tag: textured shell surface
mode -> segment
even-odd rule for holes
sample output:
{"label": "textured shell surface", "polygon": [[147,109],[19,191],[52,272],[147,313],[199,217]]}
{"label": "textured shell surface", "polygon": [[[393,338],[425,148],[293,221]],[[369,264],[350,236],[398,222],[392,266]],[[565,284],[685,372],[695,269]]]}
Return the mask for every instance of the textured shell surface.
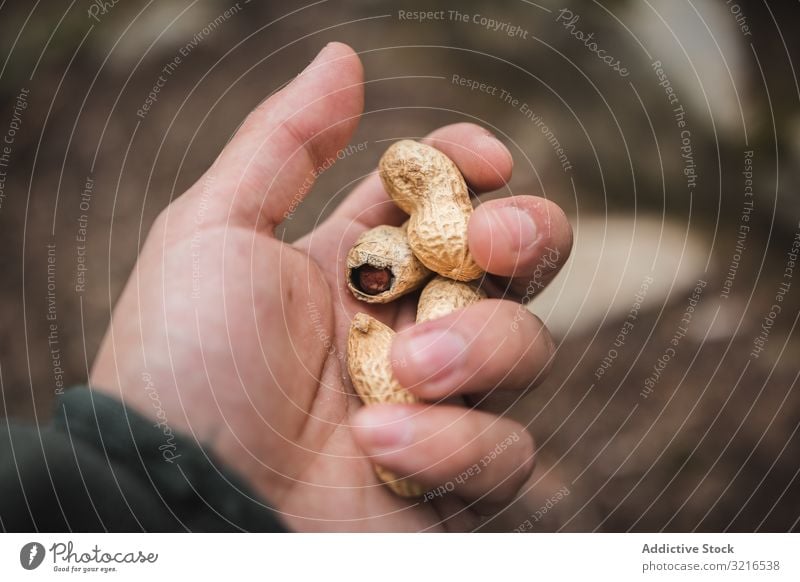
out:
{"label": "textured shell surface", "polygon": [[385,403],[412,403],[420,401],[401,386],[394,377],[391,370],[390,347],[395,333],[391,328],[366,314],[358,313],[352,322],[348,341],[348,368],[354,389],[366,404]]}
{"label": "textured shell surface", "polygon": [[459,211],[452,202],[448,204],[427,205],[411,217],[408,232],[408,242],[413,252],[426,267],[440,275],[454,279],[466,281],[473,280],[481,276],[483,271],[474,261],[468,250],[467,230],[469,215]]}
{"label": "textured shell surface", "polygon": [[443,317],[456,310],[466,307],[486,298],[485,292],[473,285],[437,276],[426,285],[420,296],[416,319],[417,323]]}
{"label": "textured shell surface", "polygon": [[404,140],[392,145],[380,160],[379,172],[385,188],[397,205],[411,216],[408,227],[408,239],[413,252],[426,267],[443,276],[465,281],[481,277],[482,271],[469,253],[467,229],[472,210],[466,183],[454,162],[437,149],[414,141]]}
{"label": "textured shell surface", "polygon": [[[366,314],[360,313],[355,316],[351,325],[348,341],[348,367],[352,383],[357,393],[366,405],[382,403],[413,403],[420,401],[407,391],[394,379],[391,369],[390,351],[394,330]],[[403,497],[419,497],[424,493],[424,489],[412,480],[398,478],[394,473],[376,465],[375,470],[378,477],[396,494]]]}

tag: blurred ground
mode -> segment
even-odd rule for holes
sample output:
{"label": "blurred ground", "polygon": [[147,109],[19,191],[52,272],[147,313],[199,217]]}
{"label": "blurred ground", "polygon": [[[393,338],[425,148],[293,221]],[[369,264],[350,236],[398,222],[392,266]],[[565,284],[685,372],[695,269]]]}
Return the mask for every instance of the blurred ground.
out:
{"label": "blurred ground", "polygon": [[[326,215],[357,179],[371,171],[389,139],[421,136],[441,124],[465,120],[485,124],[509,144],[516,158],[515,176],[506,194],[532,193],[556,200],[574,219],[577,249],[573,260],[550,292],[531,306],[556,332],[561,344],[552,377],[512,413],[530,425],[541,447],[537,486],[486,529],[567,530],[795,530],[800,516],[797,332],[800,280],[784,278],[800,215],[797,192],[800,151],[800,96],[794,62],[799,53],[794,27],[800,12],[796,3],[726,2],[526,2],[358,2],[276,3],[205,1],[120,2],[102,13],[94,2],[0,2],[0,135],[12,139],[0,164],[0,298],[0,371],[4,415],[44,418],[58,388],[84,381],[118,295],[154,216],[202,173],[250,109],[293,77],[328,40],[346,41],[361,53],[367,73],[367,111],[355,141],[368,143],[365,152],[347,157],[326,174],[281,235],[293,240]],[[467,17],[420,23],[399,17],[399,10],[456,10]],[[577,29],[626,66],[628,76],[617,74],[574,35]],[[668,363],[659,369],[690,304],[692,319]],[[454,75],[504,90],[509,99],[454,83]],[[791,283],[779,315],[765,324],[782,282]],[[752,197],[745,196],[745,159],[752,150]],[[770,330],[762,352],[751,357],[763,324]],[[647,278],[652,277],[634,320],[628,319]],[[165,79],[155,101],[143,110],[160,74]],[[626,320],[634,323],[620,346],[617,340]],[[482,18],[509,25],[494,31]],[[691,304],[698,280],[705,284]],[[180,64],[163,72],[180,55]]]}

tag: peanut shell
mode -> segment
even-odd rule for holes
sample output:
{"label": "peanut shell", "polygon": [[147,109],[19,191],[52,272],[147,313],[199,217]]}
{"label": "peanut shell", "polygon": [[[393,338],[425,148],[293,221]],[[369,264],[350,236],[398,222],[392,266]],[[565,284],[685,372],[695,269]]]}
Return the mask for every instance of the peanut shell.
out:
{"label": "peanut shell", "polygon": [[[346,263],[346,277],[347,287],[357,299],[370,303],[386,303],[421,287],[430,277],[431,271],[424,266],[411,250],[406,235],[406,224],[401,227],[379,226],[363,233],[348,253]],[[366,266],[388,272],[388,284],[384,291],[370,293],[359,281],[359,270]]]}
{"label": "peanut shell", "polygon": [[416,256],[426,267],[442,276],[461,281],[471,281],[481,276],[482,270],[475,262],[468,248],[467,228],[470,217],[473,211],[466,183],[454,162],[436,148],[409,140],[395,142],[384,154],[379,162],[379,174],[386,190],[390,196],[401,209],[410,215],[407,234],[409,245]]}
{"label": "peanut shell", "polygon": [[467,283],[456,281],[439,276],[437,276],[428,283],[420,294],[417,311],[416,322],[419,323],[445,316],[454,311],[468,306],[486,298],[486,294],[478,288]]}
{"label": "peanut shell", "polygon": [[[392,374],[390,355],[391,344],[395,333],[392,329],[366,314],[359,313],[353,318],[348,339],[348,366],[350,377],[356,392],[366,405],[381,403],[416,403],[420,400],[402,387]],[[376,466],[376,474],[396,494],[403,497],[418,497],[424,494],[425,489],[409,479],[401,479],[388,470]]]}

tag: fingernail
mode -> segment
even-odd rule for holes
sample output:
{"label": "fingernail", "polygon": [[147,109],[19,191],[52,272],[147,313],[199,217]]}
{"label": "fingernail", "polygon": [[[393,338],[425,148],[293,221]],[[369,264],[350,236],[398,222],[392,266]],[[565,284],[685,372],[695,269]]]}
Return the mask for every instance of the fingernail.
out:
{"label": "fingernail", "polygon": [[401,405],[378,405],[374,406],[368,406],[360,410],[354,420],[354,425],[362,434],[361,443],[370,454],[385,454],[408,446],[413,442],[415,412]]}
{"label": "fingernail", "polygon": [[501,231],[504,240],[496,242],[504,245],[509,250],[516,252],[524,251],[532,247],[536,243],[538,231],[535,223],[529,214],[523,210],[512,206],[497,209],[493,211],[494,217],[494,221],[498,226],[494,229]]}
{"label": "fingernail", "polygon": [[435,329],[408,333],[398,335],[393,355],[396,359],[395,366],[409,367],[417,381],[422,392],[438,383],[463,366],[467,356],[467,343],[463,336],[452,329]]}

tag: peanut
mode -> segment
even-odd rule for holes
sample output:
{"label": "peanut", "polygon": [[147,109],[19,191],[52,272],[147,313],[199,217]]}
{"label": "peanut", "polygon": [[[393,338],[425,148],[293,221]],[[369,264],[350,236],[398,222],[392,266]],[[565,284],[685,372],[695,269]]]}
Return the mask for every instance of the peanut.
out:
{"label": "peanut", "polygon": [[[390,355],[391,342],[395,334],[392,329],[366,314],[357,313],[351,325],[348,341],[348,366],[350,377],[356,392],[365,404],[390,403],[416,403],[420,400],[402,387],[392,374]],[[390,471],[376,466],[376,475],[397,494],[403,497],[419,497],[424,493],[424,489],[410,479],[400,479]]]}
{"label": "peanut", "polygon": [[467,226],[473,210],[466,183],[454,162],[437,149],[414,141],[404,140],[392,145],[383,155],[379,164],[379,173],[386,190],[397,206],[410,215],[407,233],[409,246],[417,257],[426,267],[440,275],[460,281],[471,281],[481,276],[482,270],[475,262],[468,248]]}
{"label": "peanut", "polygon": [[481,290],[469,284],[437,276],[424,287],[418,303],[416,322],[419,323],[444,316],[458,309],[464,308],[485,298],[486,294]]}
{"label": "peanut", "polygon": [[355,297],[368,303],[386,303],[415,290],[423,285],[432,274],[416,257],[409,246],[406,235],[406,224],[401,227],[378,226],[362,234],[348,254],[346,262],[347,269],[346,278],[348,287]]}

